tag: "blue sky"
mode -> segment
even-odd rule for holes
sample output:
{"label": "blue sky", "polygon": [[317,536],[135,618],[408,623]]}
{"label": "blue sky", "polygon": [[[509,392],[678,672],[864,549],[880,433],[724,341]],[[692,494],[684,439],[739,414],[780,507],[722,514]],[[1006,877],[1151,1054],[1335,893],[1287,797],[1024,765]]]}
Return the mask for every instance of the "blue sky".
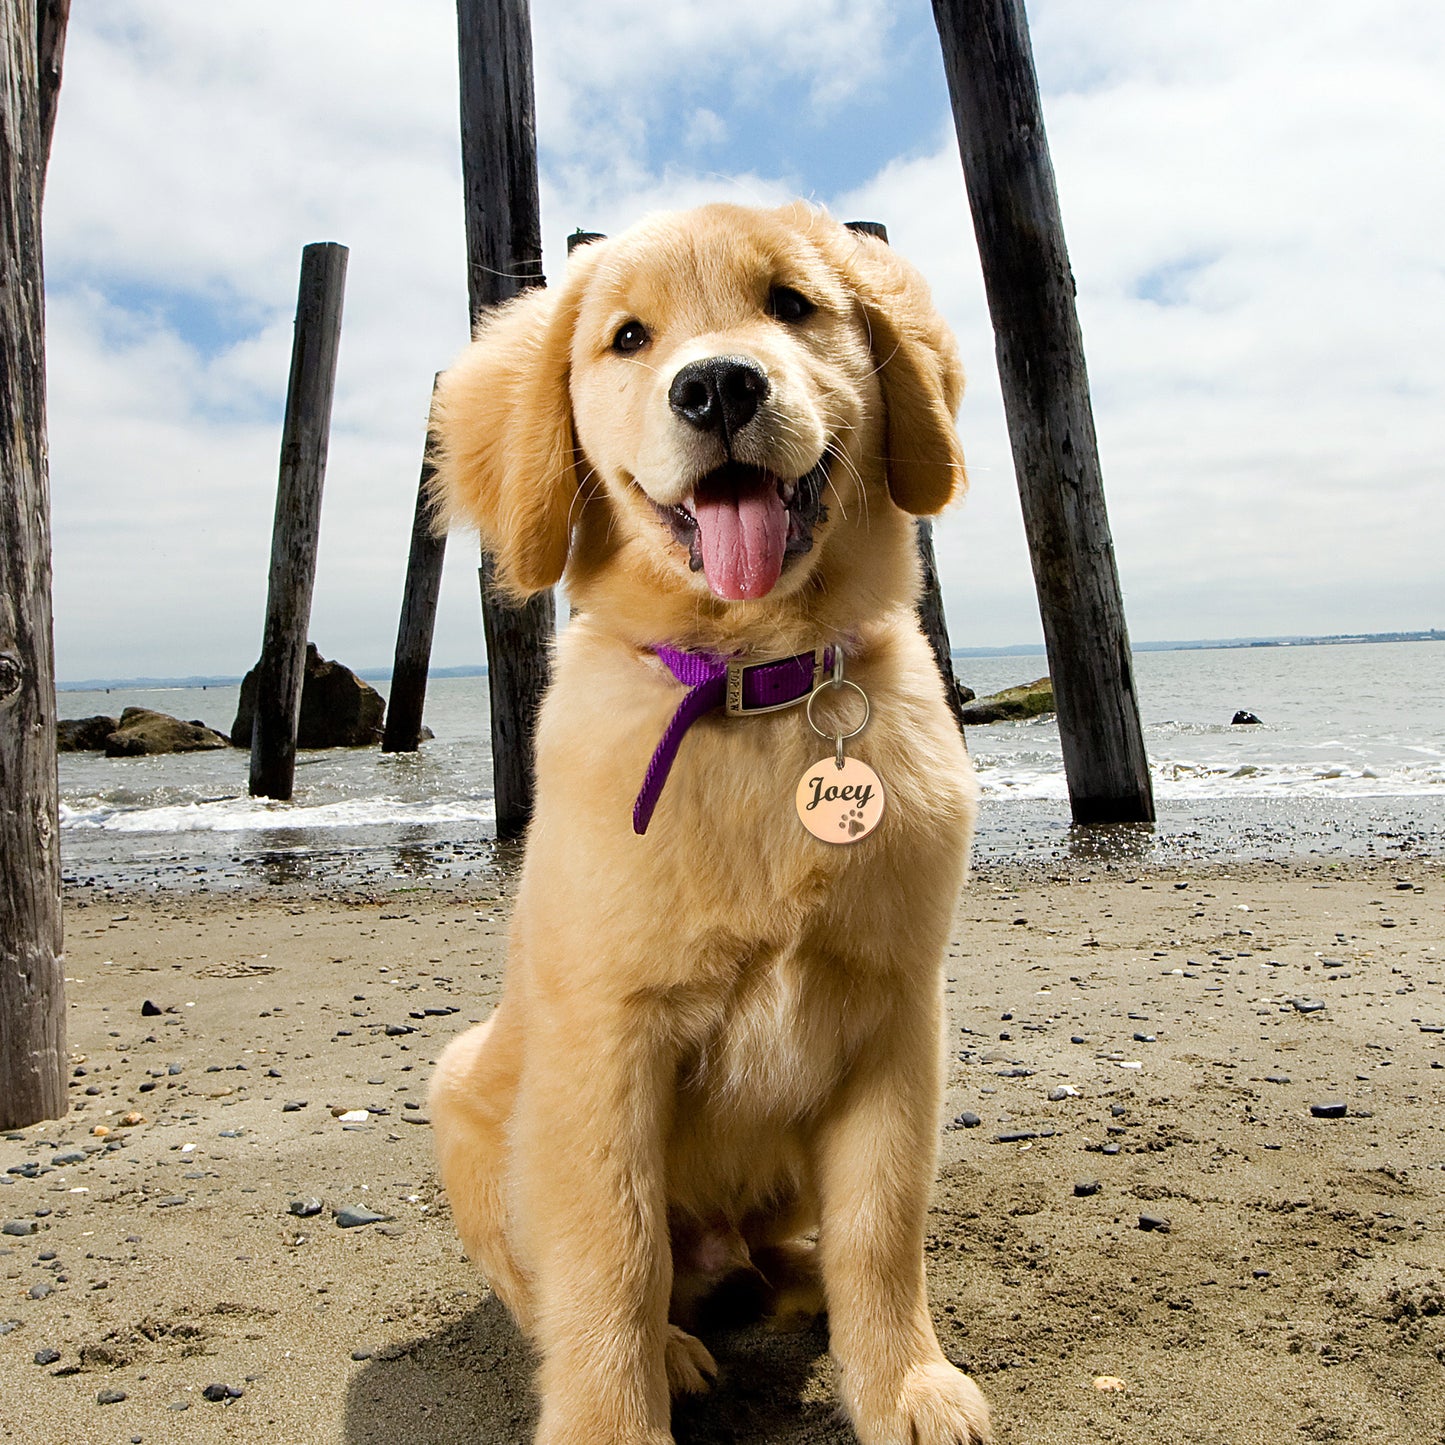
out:
{"label": "blue sky", "polygon": [[[45,212],[58,677],[242,672],[258,649],[299,250],[314,239],[348,243],[351,257],[312,631],[323,651],[363,668],[390,660],[431,377],[465,342],[453,7],[449,0],[317,0],[200,7],[189,0],[114,0],[74,11]],[[1421,1],[1253,0],[1034,0],[1029,9],[1091,372],[1104,472],[1131,629],[1136,639],[1427,627],[1445,617],[1445,509],[1440,502],[1445,433],[1445,268],[1438,259],[1445,180],[1417,160],[1445,142],[1445,13]],[[573,227],[616,231],[647,211],[720,198],[768,203],[801,193],[847,217],[877,218],[928,277],[960,340],[971,382],[960,420],[973,490],[936,530],[950,627],[958,646],[1036,642],[1040,635],[981,286],[930,6],[881,0],[735,0],[725,11],[690,0],[533,0],[547,270],[558,275]],[[434,656],[440,666],[481,660],[472,540],[451,543]]]}

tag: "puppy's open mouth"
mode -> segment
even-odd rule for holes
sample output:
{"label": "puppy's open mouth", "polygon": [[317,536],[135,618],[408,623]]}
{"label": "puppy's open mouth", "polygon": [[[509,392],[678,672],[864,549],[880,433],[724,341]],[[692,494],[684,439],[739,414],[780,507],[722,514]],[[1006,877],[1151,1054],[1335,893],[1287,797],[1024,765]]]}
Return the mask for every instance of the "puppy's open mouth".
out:
{"label": "puppy's open mouth", "polygon": [[781,478],[766,469],[730,461],[699,479],[690,497],[672,508],[653,504],[675,540],[689,549],[690,568],[703,571],[711,592],[724,600],[753,600],[767,595],[777,583],[788,558],[811,550],[814,528],[827,517],[821,494],[829,471],[826,451],[813,468],[799,478]]}

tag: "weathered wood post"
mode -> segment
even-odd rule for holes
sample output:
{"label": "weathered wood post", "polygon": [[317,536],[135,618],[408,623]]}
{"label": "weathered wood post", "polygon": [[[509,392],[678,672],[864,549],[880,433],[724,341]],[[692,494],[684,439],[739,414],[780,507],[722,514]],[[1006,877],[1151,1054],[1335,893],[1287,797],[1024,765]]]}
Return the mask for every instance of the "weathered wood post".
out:
{"label": "weathered wood post", "polygon": [[63,52],[72,0],[37,0],[37,67],[39,106],[39,147],[42,191],[52,141],[62,75]]}
{"label": "weathered wood post", "polygon": [[262,652],[256,671],[256,699],[251,745],[249,794],[287,801],[293,794],[297,732],[319,532],[322,494],[339,345],[348,249],[336,243],[313,243],[303,251],[283,435]]}
{"label": "weathered wood post", "polygon": [[[531,286],[543,283],[529,0],[457,0],[464,198],[471,318],[474,326],[486,310]],[[555,628],[555,599],[549,590],[520,607],[507,605],[494,593],[492,560],[483,552],[480,574],[490,702],[495,801],[498,838],[520,837],[530,819],[533,795],[533,734],[537,710],[549,676],[549,648]]]}
{"label": "weathered wood post", "polygon": [[18,1128],[66,1113],[65,1034],[52,617],[41,235],[41,194],[45,159],[37,78],[37,30],[34,0],[0,0],[0,92],[6,99],[0,134],[0,1129]]}
{"label": "weathered wood post", "polygon": [[429,488],[435,471],[431,461],[433,440],[429,421],[415,508],[402,609],[399,622],[381,751],[386,752],[415,752],[420,743],[431,649],[446,546],[446,534],[435,529]]}
{"label": "weathered wood post", "polygon": [[996,353],[1053,683],[1073,816],[1077,823],[1153,821],[1154,808],[1115,557],[1107,517],[1083,349],[1052,164],[1048,150],[1023,0],[932,0],[996,340]]}
{"label": "weathered wood post", "polygon": [[[961,731],[963,727],[962,704],[954,671],[933,542],[932,522],[926,518],[918,518],[916,525],[916,537],[923,578],[917,609],[920,623],[930,643],[944,687],[945,699]],[[887,243],[889,239],[885,223],[873,221],[851,221],[846,223],[847,229],[874,237]]]}

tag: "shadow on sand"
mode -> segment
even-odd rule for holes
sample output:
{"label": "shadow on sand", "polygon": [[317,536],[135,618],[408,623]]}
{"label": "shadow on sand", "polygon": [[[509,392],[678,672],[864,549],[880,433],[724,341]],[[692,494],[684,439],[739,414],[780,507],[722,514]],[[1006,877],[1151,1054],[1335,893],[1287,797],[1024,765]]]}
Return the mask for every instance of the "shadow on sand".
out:
{"label": "shadow on sand", "polygon": [[[352,1380],[346,1400],[346,1445],[529,1445],[537,1417],[531,1386],[534,1360],[501,1302],[489,1296],[472,1312],[370,1359]],[[759,1325],[706,1339],[721,1369],[711,1393],[677,1403],[672,1424],[678,1445],[854,1445],[855,1438],[832,1403],[832,1372],[823,1325],[802,1333],[778,1333]]]}

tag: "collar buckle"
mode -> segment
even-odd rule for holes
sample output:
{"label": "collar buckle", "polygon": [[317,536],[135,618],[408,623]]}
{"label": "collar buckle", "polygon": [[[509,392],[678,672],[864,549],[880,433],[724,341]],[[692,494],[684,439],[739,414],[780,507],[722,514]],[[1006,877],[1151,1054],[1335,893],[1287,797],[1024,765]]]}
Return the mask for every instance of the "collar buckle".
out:
{"label": "collar buckle", "polygon": [[820,646],[813,650],[813,667],[811,684],[807,690],[792,698],[769,704],[748,704],[744,697],[744,681],[746,674],[756,669],[777,666],[776,661],[746,663],[739,659],[728,660],[726,667],[725,713],[731,717],[750,716],[786,710],[802,703],[822,683],[827,667],[826,653],[830,649]]}

